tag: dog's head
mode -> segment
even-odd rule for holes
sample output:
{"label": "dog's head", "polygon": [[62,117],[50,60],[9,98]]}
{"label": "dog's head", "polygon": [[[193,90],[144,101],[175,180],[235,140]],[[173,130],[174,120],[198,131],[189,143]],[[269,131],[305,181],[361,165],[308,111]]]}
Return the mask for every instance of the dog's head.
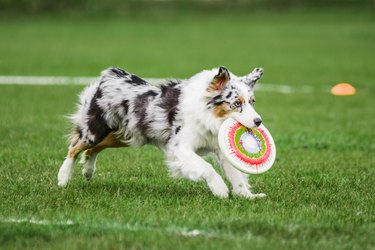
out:
{"label": "dog's head", "polygon": [[243,125],[249,128],[257,128],[262,122],[260,115],[255,110],[254,105],[255,101],[254,94],[254,87],[256,83],[261,77],[263,74],[263,68],[256,68],[249,74],[242,77],[238,77],[229,72],[225,67],[221,67],[213,70],[213,76],[211,81],[207,90],[209,93],[209,100],[207,103],[208,108],[213,111],[215,116],[221,119],[232,117]]}

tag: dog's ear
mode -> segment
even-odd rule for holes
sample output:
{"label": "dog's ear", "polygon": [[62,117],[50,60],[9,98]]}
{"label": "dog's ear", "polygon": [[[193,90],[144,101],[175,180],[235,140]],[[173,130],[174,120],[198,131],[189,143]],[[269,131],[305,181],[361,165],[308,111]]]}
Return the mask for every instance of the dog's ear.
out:
{"label": "dog's ear", "polygon": [[229,81],[230,80],[230,76],[229,72],[225,67],[221,66],[219,69],[218,73],[212,80],[210,84],[209,89],[211,91],[220,91],[224,89],[226,85]]}
{"label": "dog's ear", "polygon": [[258,80],[262,77],[264,71],[263,68],[255,68],[250,74],[245,76],[244,79],[245,82],[252,87],[254,87],[254,86]]}

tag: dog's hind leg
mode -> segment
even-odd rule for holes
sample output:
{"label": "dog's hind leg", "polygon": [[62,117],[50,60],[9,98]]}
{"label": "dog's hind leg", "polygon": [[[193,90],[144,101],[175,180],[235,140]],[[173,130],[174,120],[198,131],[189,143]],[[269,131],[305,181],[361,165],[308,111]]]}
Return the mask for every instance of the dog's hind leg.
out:
{"label": "dog's hind leg", "polygon": [[96,169],[96,162],[97,156],[99,152],[95,152],[91,149],[89,149],[84,151],[81,157],[80,164],[84,165],[83,166],[82,173],[86,180],[90,180],[92,177]]}
{"label": "dog's hind leg", "polygon": [[96,169],[96,160],[99,153],[106,148],[110,148],[125,147],[128,145],[122,141],[112,132],[111,132],[98,144],[92,148],[85,150],[83,154],[80,163],[84,165],[83,166],[82,173],[86,180],[90,180],[92,177]]}
{"label": "dog's hind leg", "polygon": [[74,162],[79,154],[81,152],[93,146],[85,143],[84,143],[80,140],[78,140],[70,145],[67,156],[62,165],[60,168],[58,175],[58,185],[61,186],[66,186],[72,175]]}

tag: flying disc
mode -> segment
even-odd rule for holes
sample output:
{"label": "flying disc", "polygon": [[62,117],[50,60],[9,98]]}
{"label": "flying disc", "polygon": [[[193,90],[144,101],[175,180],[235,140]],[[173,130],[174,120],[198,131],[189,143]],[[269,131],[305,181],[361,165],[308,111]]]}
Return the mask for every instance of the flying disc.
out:
{"label": "flying disc", "polygon": [[257,129],[251,129],[244,126],[232,118],[228,118],[221,126],[219,130],[218,138],[220,150],[228,161],[235,167],[241,171],[250,174],[257,174],[264,173],[272,167],[276,157],[276,147],[273,139],[270,133],[264,125],[260,125]]}

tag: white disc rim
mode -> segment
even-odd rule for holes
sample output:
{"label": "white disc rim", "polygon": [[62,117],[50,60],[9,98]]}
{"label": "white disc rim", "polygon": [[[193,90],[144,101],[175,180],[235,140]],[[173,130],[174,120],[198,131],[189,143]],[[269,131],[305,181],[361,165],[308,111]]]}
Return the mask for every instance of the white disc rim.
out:
{"label": "white disc rim", "polygon": [[238,122],[232,118],[229,118],[224,121],[219,130],[218,137],[219,146],[221,151],[224,156],[234,167],[243,172],[249,174],[260,174],[265,172],[269,170],[272,166],[276,158],[276,147],[273,139],[270,133],[266,127],[262,123],[259,127],[266,133],[271,146],[271,152],[270,156],[265,163],[260,166],[253,165],[244,163],[232,154],[229,149],[227,145],[228,141],[228,133],[230,128]]}

